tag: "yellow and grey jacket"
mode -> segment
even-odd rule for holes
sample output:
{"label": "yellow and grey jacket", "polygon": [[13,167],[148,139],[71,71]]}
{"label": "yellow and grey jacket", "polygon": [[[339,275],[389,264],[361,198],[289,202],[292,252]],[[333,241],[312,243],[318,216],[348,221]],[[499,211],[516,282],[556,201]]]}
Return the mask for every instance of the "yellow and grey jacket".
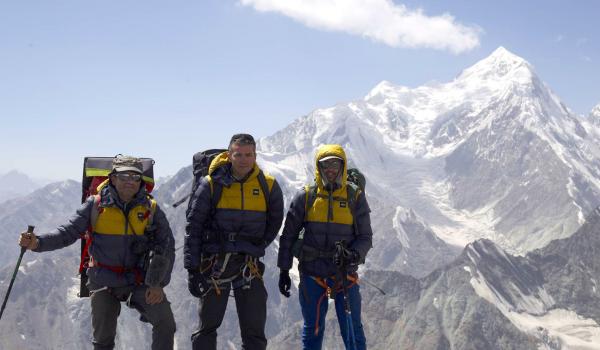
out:
{"label": "yellow and grey jacket", "polygon": [[[91,261],[87,274],[90,282],[97,286],[120,287],[134,284],[144,278],[143,261],[144,255],[149,248],[159,250],[172,262],[161,284],[163,287],[169,283],[174,259],[174,238],[165,215],[152,198],[146,192],[143,185],[132,201],[125,203],[121,202],[113,186],[108,184],[103,184],[100,193],[100,201],[95,205],[95,196],[90,196],[67,224],[60,226],[56,231],[39,237],[40,244],[36,251],[49,251],[68,246],[77,241],[88,228],[92,227],[91,243],[89,250]],[[152,228],[148,228],[149,221],[152,214]],[[147,230],[152,229],[152,236]],[[124,270],[116,273],[117,269]]]}
{"label": "yellow and grey jacket", "polygon": [[[225,152],[216,157],[211,163],[208,175],[202,179],[191,199],[187,214],[187,222],[184,249],[184,268],[189,269],[197,269],[200,263],[200,257],[202,253],[209,254],[234,252],[247,254],[256,257],[262,257],[265,253],[265,249],[275,238],[283,220],[283,197],[281,189],[274,177],[264,174],[269,191],[268,199],[261,187],[258,176],[261,171],[256,164],[246,179],[239,181],[235,180],[231,174],[231,165]],[[217,203],[213,207],[212,196],[215,186],[221,186],[221,193]]]}
{"label": "yellow and grey jacket", "polygon": [[[336,274],[337,270],[332,258],[336,242],[344,240],[349,248],[357,250],[363,262],[372,245],[372,231],[370,221],[370,210],[364,192],[358,191],[354,203],[354,210],[350,209],[347,187],[347,160],[346,155],[342,147],[338,145],[324,145],[318,149],[315,159],[315,181],[317,188],[317,195],[313,205],[306,209],[309,186],[305,187],[297,193],[291,202],[280,241],[280,246],[278,256],[278,267],[288,271],[292,266],[292,246],[298,239],[300,231],[304,228],[303,238],[305,249],[320,252],[322,256],[314,259],[300,261],[299,269],[303,273],[313,276],[328,277]],[[343,160],[343,170],[337,184],[328,190],[325,186],[323,178],[318,165],[319,160],[328,156],[337,156]],[[357,266],[350,266],[348,272],[356,271]]]}

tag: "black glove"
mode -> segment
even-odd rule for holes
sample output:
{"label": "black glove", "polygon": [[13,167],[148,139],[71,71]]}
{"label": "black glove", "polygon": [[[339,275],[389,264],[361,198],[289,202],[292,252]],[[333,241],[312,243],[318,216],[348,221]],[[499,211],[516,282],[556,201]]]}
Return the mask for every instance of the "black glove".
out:
{"label": "black glove", "polygon": [[205,288],[205,280],[203,275],[198,271],[188,270],[188,289],[191,294],[195,297],[200,298],[204,294]]}
{"label": "black glove", "polygon": [[289,275],[289,271],[287,270],[282,270],[284,269],[280,270],[279,285],[279,292],[287,298],[291,297],[290,296],[291,280]]}
{"label": "black glove", "polygon": [[350,248],[346,248],[340,245],[335,248],[336,250],[333,259],[334,264],[338,267],[342,267],[352,265],[358,265],[360,258],[360,254],[355,250]]}

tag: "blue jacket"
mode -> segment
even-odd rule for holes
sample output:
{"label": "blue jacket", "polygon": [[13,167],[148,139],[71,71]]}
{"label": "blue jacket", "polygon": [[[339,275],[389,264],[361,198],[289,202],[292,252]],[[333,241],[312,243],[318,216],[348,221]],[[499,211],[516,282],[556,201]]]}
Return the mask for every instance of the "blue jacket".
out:
{"label": "blue jacket", "polygon": [[[354,213],[349,208],[346,188],[347,168],[347,161],[345,153],[340,145],[324,145],[319,148],[315,161],[315,180],[317,187],[317,197],[311,208],[306,208],[308,196],[307,192],[309,188],[305,187],[296,194],[291,203],[286,219],[280,242],[278,257],[278,268],[288,271],[292,266],[293,257],[291,248],[298,239],[300,231],[304,228],[303,244],[330,256],[301,261],[299,266],[300,272],[319,277],[329,277],[336,274],[337,269],[331,256],[335,250],[335,243],[344,239],[348,247],[357,251],[363,261],[372,246],[372,232],[370,220],[370,210],[364,192],[358,191],[356,195]],[[343,159],[343,170],[339,177],[333,191],[328,191],[324,184],[324,180],[319,171],[318,161],[327,156],[336,156]],[[347,272],[353,272],[357,270],[357,266],[350,266]]]}

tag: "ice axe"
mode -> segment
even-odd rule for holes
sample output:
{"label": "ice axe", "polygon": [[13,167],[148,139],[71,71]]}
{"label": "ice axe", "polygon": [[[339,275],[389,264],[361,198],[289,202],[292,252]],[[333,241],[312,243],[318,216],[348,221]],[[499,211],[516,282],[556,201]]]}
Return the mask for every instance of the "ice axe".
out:
{"label": "ice axe", "polygon": [[[12,288],[22,259],[26,251],[26,247],[21,247],[21,251],[15,268],[12,277],[6,294],[0,311],[0,320],[2,316],[5,308]],[[34,230],[34,226],[30,225],[28,225],[27,234],[32,235]]]}

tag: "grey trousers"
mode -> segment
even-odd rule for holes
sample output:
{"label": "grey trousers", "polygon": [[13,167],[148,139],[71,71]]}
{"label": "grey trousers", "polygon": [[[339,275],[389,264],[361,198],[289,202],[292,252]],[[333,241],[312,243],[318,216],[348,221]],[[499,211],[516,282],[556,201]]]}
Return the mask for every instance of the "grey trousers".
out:
{"label": "grey trousers", "polygon": [[117,321],[121,308],[121,300],[127,299],[128,294],[132,291],[129,305],[139,311],[143,319],[152,325],[152,350],[172,350],[174,342],[174,335],[176,327],[169,301],[165,298],[160,304],[150,305],[145,302],[146,286],[136,286],[134,287],[115,288],[110,291],[105,289],[91,294],[91,301],[93,336],[93,344],[95,350],[104,349],[113,349],[115,344]]}
{"label": "grey trousers", "polygon": [[[247,350],[266,350],[267,342],[264,331],[266,322],[266,310],[267,292],[261,279],[256,278],[251,281],[250,289],[237,288],[233,291],[235,299],[242,340],[242,349]],[[230,287],[221,288],[221,294],[219,295],[212,289],[207,295],[200,299],[199,313],[200,321],[199,329],[192,334],[192,345],[194,350],[215,350],[217,346],[217,331],[223,320],[226,309],[230,291]]]}

